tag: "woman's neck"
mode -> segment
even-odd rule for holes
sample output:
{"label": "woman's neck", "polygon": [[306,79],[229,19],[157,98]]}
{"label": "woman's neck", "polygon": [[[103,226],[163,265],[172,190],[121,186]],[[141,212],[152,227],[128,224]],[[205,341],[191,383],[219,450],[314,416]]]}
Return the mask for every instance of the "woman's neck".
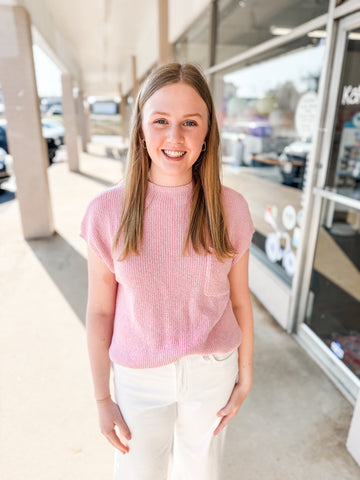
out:
{"label": "woman's neck", "polygon": [[149,182],[154,184],[157,185],[167,187],[177,187],[187,185],[192,182],[192,176],[172,177],[156,175],[152,175],[151,169],[150,171],[149,169],[148,180]]}

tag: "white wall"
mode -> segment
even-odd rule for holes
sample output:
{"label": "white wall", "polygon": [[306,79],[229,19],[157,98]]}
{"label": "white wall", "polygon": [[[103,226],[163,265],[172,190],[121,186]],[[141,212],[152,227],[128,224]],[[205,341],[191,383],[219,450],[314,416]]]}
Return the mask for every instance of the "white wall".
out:
{"label": "white wall", "polygon": [[204,10],[211,2],[210,0],[169,0],[169,42],[174,43],[178,38],[190,25]]}
{"label": "white wall", "polygon": [[251,290],[264,306],[285,330],[289,328],[289,310],[291,299],[291,289],[286,285],[273,273],[259,260],[254,255],[250,255],[249,270],[249,284]]}

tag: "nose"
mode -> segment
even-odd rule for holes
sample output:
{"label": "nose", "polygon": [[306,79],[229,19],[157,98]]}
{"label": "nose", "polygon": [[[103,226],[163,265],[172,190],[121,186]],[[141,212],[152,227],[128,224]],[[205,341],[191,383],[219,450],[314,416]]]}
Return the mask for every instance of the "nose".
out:
{"label": "nose", "polygon": [[168,134],[168,140],[175,143],[182,143],[184,140],[183,133],[180,125],[172,125],[169,127]]}

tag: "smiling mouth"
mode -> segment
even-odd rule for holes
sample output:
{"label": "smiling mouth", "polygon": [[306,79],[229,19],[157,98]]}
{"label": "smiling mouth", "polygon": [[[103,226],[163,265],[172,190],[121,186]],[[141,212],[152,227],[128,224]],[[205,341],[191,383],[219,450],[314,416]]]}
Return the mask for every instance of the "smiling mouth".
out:
{"label": "smiling mouth", "polygon": [[185,155],[186,152],[184,151],[176,151],[166,150],[162,150],[166,156],[170,157],[171,158],[180,158]]}

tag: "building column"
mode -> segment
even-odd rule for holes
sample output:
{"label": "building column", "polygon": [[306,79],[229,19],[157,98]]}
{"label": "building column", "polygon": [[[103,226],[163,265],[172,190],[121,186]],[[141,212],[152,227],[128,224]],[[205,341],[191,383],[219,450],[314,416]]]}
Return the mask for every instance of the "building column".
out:
{"label": "building column", "polygon": [[62,94],[63,116],[65,131],[65,142],[67,149],[68,162],[70,171],[79,171],[78,135],[77,120],[75,102],[73,94],[73,81],[71,75],[67,74],[62,74]]}
{"label": "building column", "polygon": [[[209,67],[215,65],[216,61],[217,32],[218,18],[218,0],[212,0],[211,5],[210,30],[209,28]],[[208,79],[211,91],[213,93],[215,88],[214,79],[214,74],[211,74]]]}
{"label": "building column", "polygon": [[54,231],[53,217],[47,172],[49,164],[46,144],[42,134],[39,100],[37,91],[32,46],[31,25],[28,13],[24,7],[18,6],[0,6],[0,31],[2,40],[0,44],[0,78],[6,111],[8,147],[13,158],[13,166],[16,179],[17,189],[16,196],[19,204],[22,228],[24,237],[28,239],[50,236]]}
{"label": "building column", "polygon": [[350,428],[348,436],[346,445],[349,452],[353,457],[360,467],[360,393],[359,393],[355,407]]}
{"label": "building column", "polygon": [[171,61],[171,48],[168,39],[168,0],[158,0],[158,36],[159,40],[158,63],[159,66],[167,63]]}
{"label": "building column", "polygon": [[126,106],[127,100],[126,102],[126,97],[123,92],[122,83],[119,83],[119,93],[121,101],[120,104],[120,108],[121,124],[120,126],[121,130],[120,130],[123,141],[125,141],[128,135],[127,126],[127,111]]}
{"label": "building column", "polygon": [[87,152],[87,145],[88,137],[87,126],[87,122],[85,110],[84,105],[84,98],[83,91],[79,90],[77,98],[77,114],[78,126],[78,130],[80,134],[82,150],[83,152]]}
{"label": "building column", "polygon": [[211,0],[211,16],[210,20],[209,39],[209,67],[215,65],[216,61],[216,56],[217,36],[218,14],[218,0]]}
{"label": "building column", "polygon": [[86,104],[84,106],[85,124],[86,130],[86,141],[87,143],[91,143],[91,112],[90,105],[87,101]]}
{"label": "building column", "polygon": [[133,99],[133,104],[134,106],[137,95],[139,87],[139,83],[137,77],[137,71],[136,56],[132,56],[132,73],[133,87],[132,91]]}

